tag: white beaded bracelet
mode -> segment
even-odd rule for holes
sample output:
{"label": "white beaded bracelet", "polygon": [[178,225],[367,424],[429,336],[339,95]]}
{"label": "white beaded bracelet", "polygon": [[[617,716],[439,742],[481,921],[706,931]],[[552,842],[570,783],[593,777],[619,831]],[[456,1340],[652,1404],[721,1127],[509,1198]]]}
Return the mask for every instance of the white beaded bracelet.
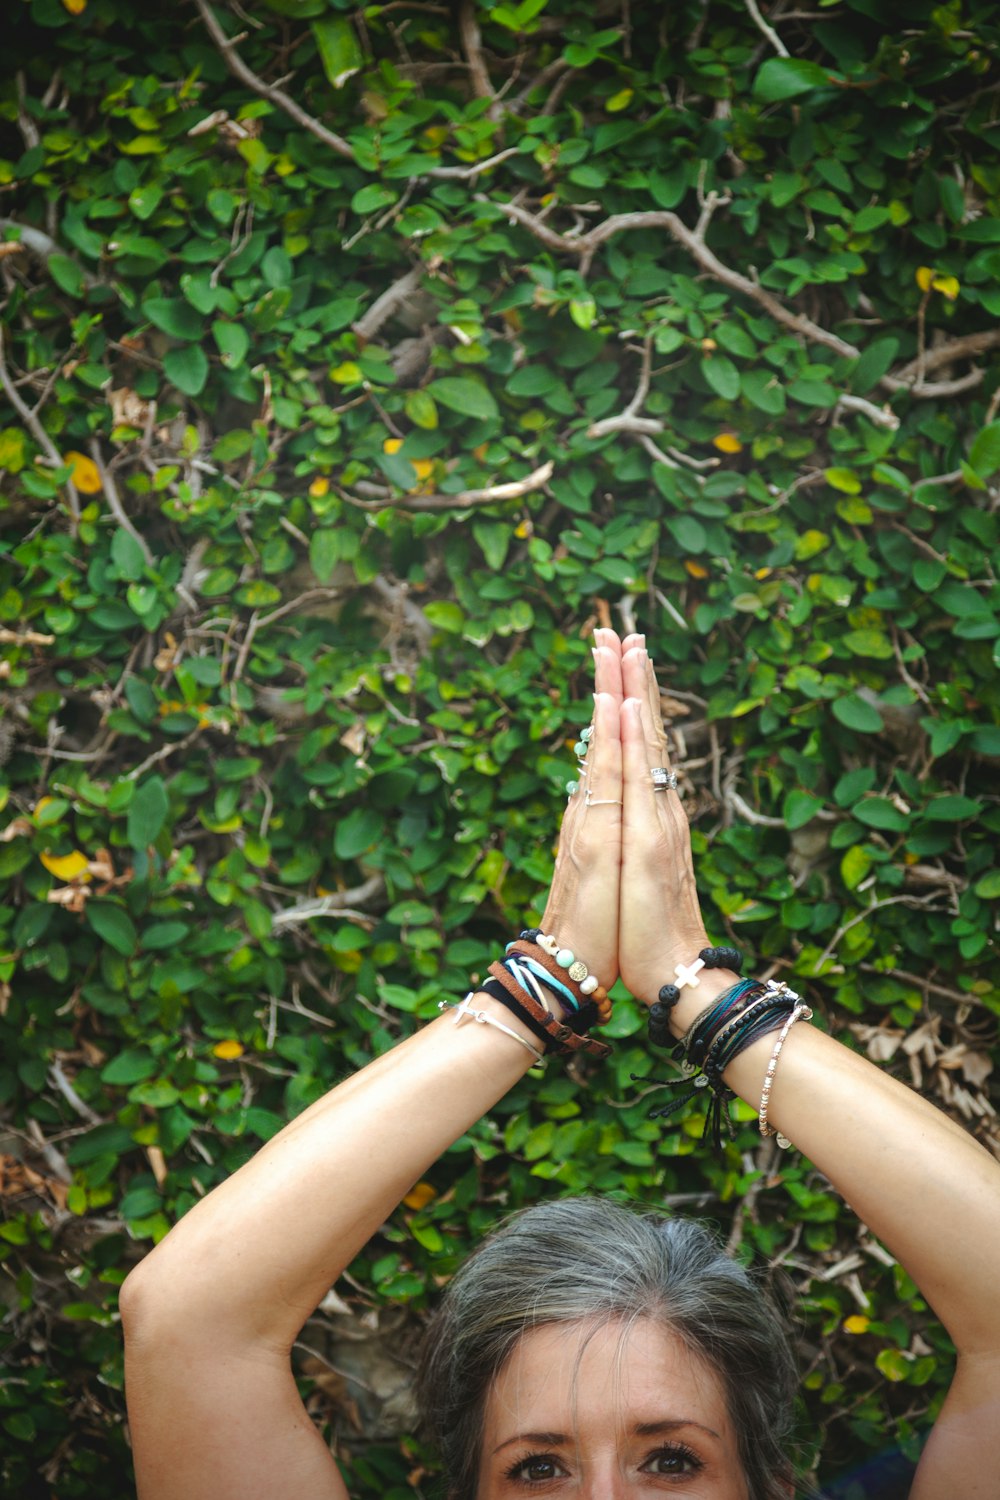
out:
{"label": "white beaded bracelet", "polygon": [[796,1006],[784,1024],[776,1040],[764,1079],[758,1117],[760,1134],[764,1137],[776,1136],[776,1143],[782,1150],[791,1147],[791,1141],[769,1124],[767,1119],[770,1094],[779,1056],[787,1036],[793,1025],[800,1019],[810,1020],[813,1013],[807,1005],[801,1004]]}
{"label": "white beaded bracelet", "polygon": [[481,1010],[474,1009],[471,1004],[475,991],[470,991],[460,1004],[454,1005],[447,1001],[441,1001],[438,1006],[438,1010],[453,1009],[456,1013],[454,1023],[457,1027],[464,1019],[472,1019],[481,1024],[488,1024],[505,1033],[526,1048],[533,1056],[537,1062],[544,1062],[544,1053],[538,1050],[523,1037],[495,1017]]}

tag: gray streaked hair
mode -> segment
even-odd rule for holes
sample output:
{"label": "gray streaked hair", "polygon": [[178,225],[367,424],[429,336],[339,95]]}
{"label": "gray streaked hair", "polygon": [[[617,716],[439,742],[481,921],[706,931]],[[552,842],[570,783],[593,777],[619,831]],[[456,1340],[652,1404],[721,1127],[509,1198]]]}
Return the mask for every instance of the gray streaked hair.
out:
{"label": "gray streaked hair", "polygon": [[569,1197],[516,1212],[475,1250],[452,1279],[427,1329],[418,1372],[417,1397],[423,1423],[441,1456],[449,1500],[475,1500],[481,1457],[485,1403],[493,1384],[524,1332],[550,1324],[651,1318],[681,1338],[719,1380],[733,1427],[750,1500],[786,1500],[793,1472],[787,1453],[797,1382],[795,1362],[778,1308],[746,1269],[728,1257],[713,1232],[698,1221],[636,1211],[611,1200]]}

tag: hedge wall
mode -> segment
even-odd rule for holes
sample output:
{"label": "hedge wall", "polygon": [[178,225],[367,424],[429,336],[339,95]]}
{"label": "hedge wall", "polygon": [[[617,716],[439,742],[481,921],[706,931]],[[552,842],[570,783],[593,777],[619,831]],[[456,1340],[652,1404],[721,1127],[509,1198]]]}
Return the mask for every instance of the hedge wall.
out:
{"label": "hedge wall", "polygon": [[[916,1085],[995,1150],[998,905],[1000,336],[999,22],[993,4],[834,0],[808,12],[749,0],[524,0],[519,4],[271,0],[255,5],[12,0],[0,96],[0,638],[5,705],[0,731],[0,1289],[0,1479],[6,1496],[129,1496],[117,1287],[177,1218],[302,1108],[457,995],[543,902],[576,730],[589,719],[590,635],[596,624],[648,631],[692,821],[709,932],[805,990],[821,1024]],[[611,1193],[707,1214],[741,1255],[782,1264],[798,1299],[804,1469],[829,1478],[890,1443],[912,1457],[948,1383],[949,1343],[908,1279],[802,1158],[776,1155],[749,1123],[718,1158],[699,1147],[697,1119],[662,1131],[630,1073],[656,1073],[634,1004],[619,1001],[614,1060],[525,1082],[445,1157],[353,1266],[295,1350],[301,1390],[361,1497],[433,1493],[430,1457],[408,1436],[405,1348],[433,1292],[502,1210],[561,1192]]]}

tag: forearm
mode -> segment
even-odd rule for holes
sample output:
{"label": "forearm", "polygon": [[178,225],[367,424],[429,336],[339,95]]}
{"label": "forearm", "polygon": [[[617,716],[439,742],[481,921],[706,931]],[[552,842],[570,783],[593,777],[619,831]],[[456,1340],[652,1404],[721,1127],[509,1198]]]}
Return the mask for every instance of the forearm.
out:
{"label": "forearm", "polygon": [[[267,1143],[251,1160],[194,1206],[131,1274],[128,1294],[135,1323],[160,1312],[208,1337],[214,1328],[253,1343],[290,1345],[335,1280],[432,1163],[519,1080],[533,1063],[529,1051],[494,1026],[467,1020],[457,1026],[450,1011],[315,1102]],[[537,1040],[498,1003],[482,993],[473,1002],[538,1046]]]}
{"label": "forearm", "polygon": [[[996,1246],[1000,1241],[1000,1165],[960,1127],[923,1098],[811,1024],[793,1025],[781,1052],[770,1095],[768,1120],[826,1175],[861,1220],[886,1244],[919,1286],[962,1353],[1000,1350],[1000,1309],[996,1297]],[[776,1036],[760,1038],[731,1064],[724,1076],[729,1086],[756,1109]],[[710,985],[686,991],[676,1016],[676,1028],[685,1028],[727,982],[714,975]]]}

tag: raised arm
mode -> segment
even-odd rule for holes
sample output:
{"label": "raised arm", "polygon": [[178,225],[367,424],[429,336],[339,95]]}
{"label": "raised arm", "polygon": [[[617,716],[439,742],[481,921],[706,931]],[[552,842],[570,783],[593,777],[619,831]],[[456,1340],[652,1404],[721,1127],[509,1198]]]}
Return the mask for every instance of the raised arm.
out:
{"label": "raised arm", "polygon": [[[975,1140],[926,1100],[811,1024],[794,1024],[784,1041],[770,1094],[768,1120],[826,1175],[862,1221],[878,1236],[913,1278],[951,1336],[960,1357],[954,1384],[921,1461],[912,1500],[995,1500],[1000,1493],[1000,1297],[997,1250],[1000,1245],[1000,1166]],[[651,1005],[679,963],[689,963],[707,942],[695,889],[687,819],[675,792],[654,793],[649,768],[668,764],[655,677],[645,651],[634,647],[623,654],[623,676],[627,698],[623,705],[624,825],[619,959],[623,981],[636,997]],[[738,1056],[724,1073],[726,1084],[757,1110],[775,1039],[774,1034],[761,1038]],[[678,1038],[737,976],[718,970],[701,972],[697,988],[685,986],[669,1021]]]}
{"label": "raised arm", "polygon": [[[473,1007],[500,1025],[447,1013],[337,1087],[294,1119],[239,1170],[191,1209],[127,1279],[120,1298],[126,1339],[126,1389],[140,1500],[336,1500],[345,1493],[331,1456],[302,1406],[291,1371],[290,1349],[300,1329],[339,1275],[441,1153],[501,1098],[533,1064],[539,1038],[497,1000],[479,992]],[[597,653],[597,684],[588,776],[594,808],[581,796],[568,802],[543,928],[578,950],[607,989],[616,979],[621,806],[620,654],[609,650]]]}

